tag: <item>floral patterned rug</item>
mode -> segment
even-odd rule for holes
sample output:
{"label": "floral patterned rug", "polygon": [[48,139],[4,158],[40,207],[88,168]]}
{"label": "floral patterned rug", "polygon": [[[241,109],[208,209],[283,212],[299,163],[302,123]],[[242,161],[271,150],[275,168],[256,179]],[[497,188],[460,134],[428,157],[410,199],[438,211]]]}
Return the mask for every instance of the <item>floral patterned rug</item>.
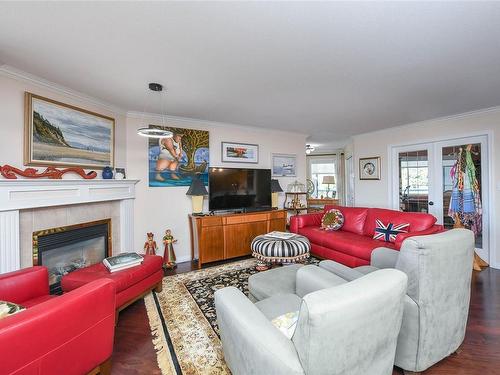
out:
{"label": "floral patterned rug", "polygon": [[[240,261],[172,276],[168,276],[163,279],[163,292],[149,294],[144,298],[151,329],[159,366],[163,375],[180,375],[231,374],[223,359],[222,347],[219,339],[214,302],[214,294],[216,290],[228,286],[235,286],[248,295],[248,277],[257,272],[255,269],[256,259],[247,259]],[[317,263],[317,259],[311,258],[307,263]]]}

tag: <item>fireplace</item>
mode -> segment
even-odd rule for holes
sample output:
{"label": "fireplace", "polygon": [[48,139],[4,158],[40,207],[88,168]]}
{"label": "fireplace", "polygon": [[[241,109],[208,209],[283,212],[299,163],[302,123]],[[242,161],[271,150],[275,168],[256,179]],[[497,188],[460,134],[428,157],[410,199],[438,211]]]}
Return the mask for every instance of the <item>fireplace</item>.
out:
{"label": "fireplace", "polygon": [[111,219],[106,219],[97,221],[37,231],[33,233],[33,264],[47,266],[49,273],[50,294],[62,294],[60,281],[63,276],[77,269],[101,262],[105,258],[112,254],[111,247]]}

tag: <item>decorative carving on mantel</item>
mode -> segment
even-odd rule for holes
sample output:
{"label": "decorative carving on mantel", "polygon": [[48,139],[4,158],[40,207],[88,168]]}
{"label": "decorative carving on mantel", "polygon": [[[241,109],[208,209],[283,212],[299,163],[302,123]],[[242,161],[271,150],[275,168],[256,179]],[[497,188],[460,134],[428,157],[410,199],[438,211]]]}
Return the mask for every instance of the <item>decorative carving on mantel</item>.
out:
{"label": "decorative carving on mantel", "polygon": [[9,165],[4,165],[0,167],[0,173],[4,178],[9,179],[18,179],[17,175],[28,178],[39,178],[58,179],[62,179],[62,176],[67,173],[76,173],[84,179],[93,179],[97,176],[97,172],[93,171],[86,173],[83,168],[73,167],[61,169],[58,169],[54,167],[47,167],[43,172],[39,172],[36,168],[27,168],[23,170]]}

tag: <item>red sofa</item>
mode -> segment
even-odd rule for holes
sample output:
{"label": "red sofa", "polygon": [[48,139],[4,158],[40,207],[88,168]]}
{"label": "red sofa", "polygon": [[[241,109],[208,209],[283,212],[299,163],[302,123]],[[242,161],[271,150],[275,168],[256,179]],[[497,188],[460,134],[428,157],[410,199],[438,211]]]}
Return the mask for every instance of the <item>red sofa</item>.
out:
{"label": "red sofa", "polygon": [[100,371],[101,375],[110,374],[111,367],[110,362],[113,346],[115,319],[115,286],[113,282],[105,279],[92,282],[76,290],[61,296],[49,295],[48,273],[46,267],[38,266],[0,275],[0,300],[17,303],[27,307],[25,311],[0,319],[0,375],[52,375],[56,374],[75,375],[87,374],[92,371]]}
{"label": "red sofa", "polygon": [[[344,216],[344,223],[341,229],[337,231],[325,231],[320,228],[323,212],[292,216],[290,220],[290,231],[307,237],[311,244],[311,253],[319,258],[330,259],[351,267],[369,265],[372,251],[379,247],[386,247],[399,250],[403,241],[407,238],[413,236],[432,234],[444,230],[443,226],[435,224],[437,219],[431,214],[403,212],[388,209],[355,207],[347,207],[326,205],[324,211],[334,208],[339,209]],[[373,239],[376,218],[386,223],[391,222],[395,224],[410,223],[409,232],[397,235],[395,243],[381,241]]]}

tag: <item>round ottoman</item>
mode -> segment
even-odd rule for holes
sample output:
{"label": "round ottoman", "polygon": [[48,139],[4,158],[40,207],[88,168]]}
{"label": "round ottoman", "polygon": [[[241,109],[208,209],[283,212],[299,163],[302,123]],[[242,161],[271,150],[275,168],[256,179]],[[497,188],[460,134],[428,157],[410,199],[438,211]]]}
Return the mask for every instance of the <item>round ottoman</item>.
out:
{"label": "round ottoman", "polygon": [[252,256],[258,259],[258,261],[256,269],[260,271],[267,270],[272,263],[279,263],[286,264],[298,262],[305,260],[310,256],[310,245],[309,241],[306,237],[299,235],[295,235],[290,238],[284,239],[273,237],[266,235],[259,235],[253,239],[251,244]]}

